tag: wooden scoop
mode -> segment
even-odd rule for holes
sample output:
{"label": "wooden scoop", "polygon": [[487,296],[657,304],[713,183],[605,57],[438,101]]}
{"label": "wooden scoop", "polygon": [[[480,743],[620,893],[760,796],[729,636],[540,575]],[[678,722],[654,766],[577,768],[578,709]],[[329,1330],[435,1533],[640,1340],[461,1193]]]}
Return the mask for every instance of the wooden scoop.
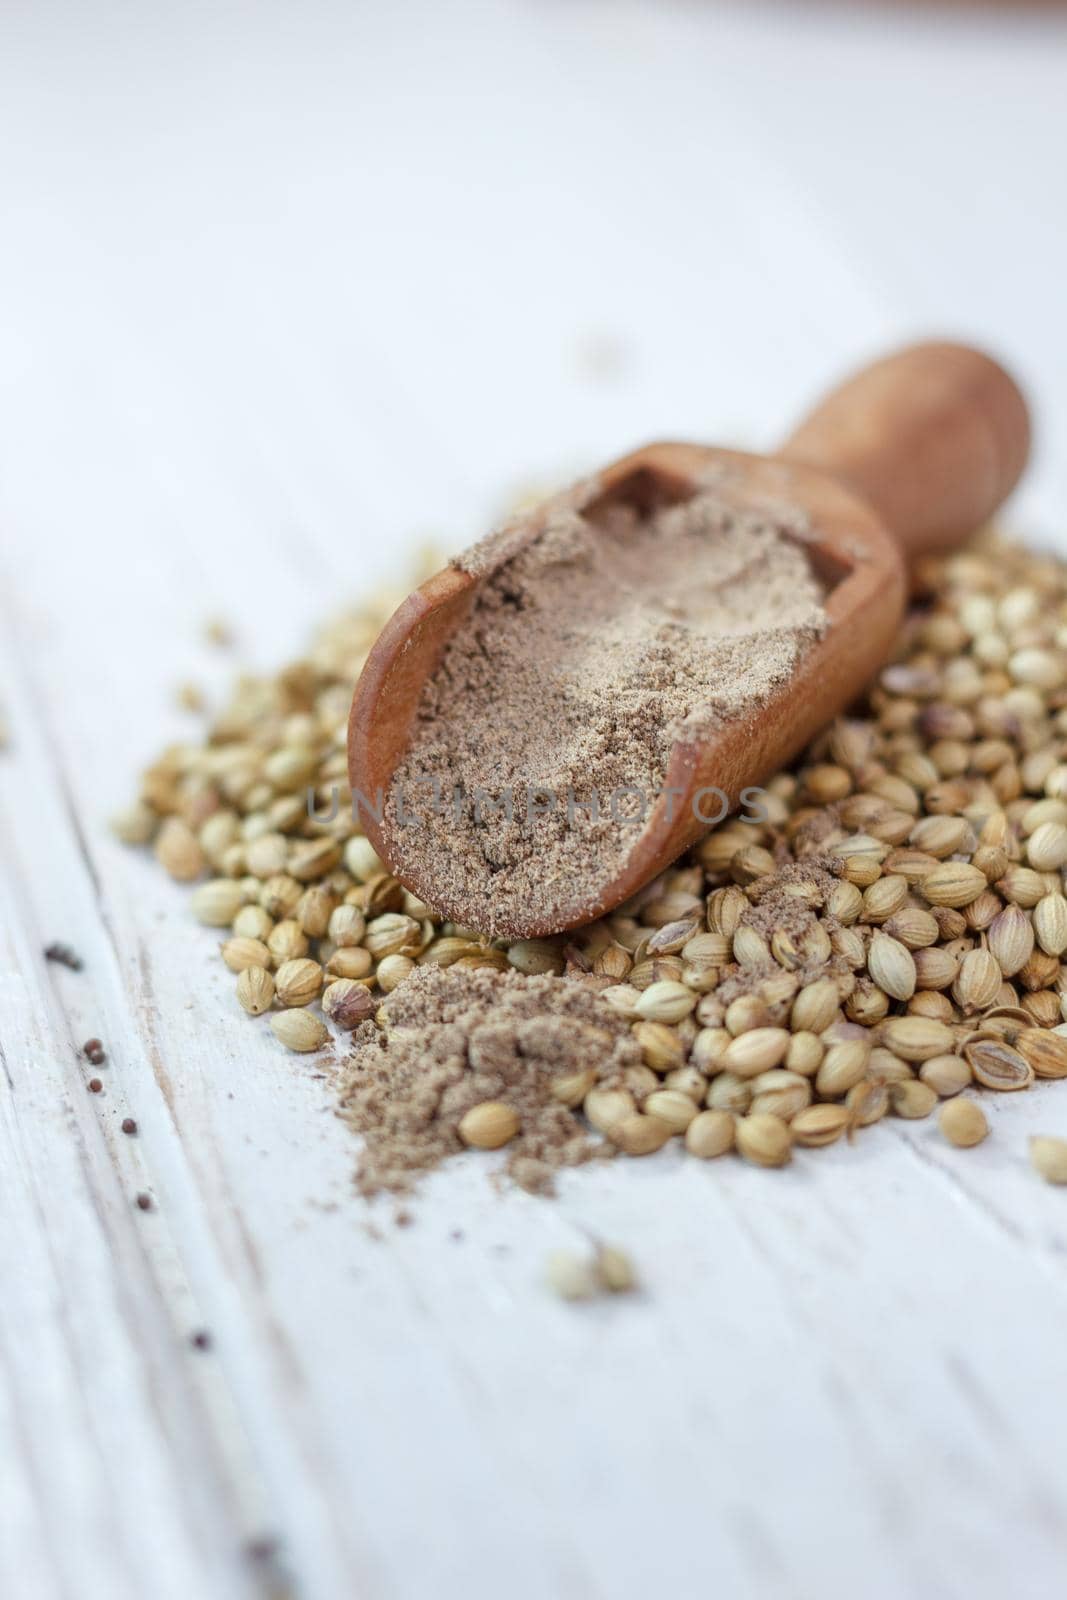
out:
{"label": "wooden scoop", "polygon": [[[951,548],[990,517],[1016,484],[1029,454],[1027,406],[1011,377],[988,356],[960,345],[927,342],[874,363],[830,394],[772,457],[681,443],[649,444],[542,505],[514,525],[519,545],[536,536],[552,513],[571,507],[594,519],[609,504],[627,502],[644,514],[697,493],[710,468],[726,466],[745,498],[774,499],[805,509],[811,523],[810,560],[826,588],[827,632],[801,658],[790,681],[755,712],[718,727],[710,738],[675,742],[663,783],[681,799],[659,798],[635,837],[625,866],[592,896],[567,899],[509,929],[514,936],[541,936],[580,925],[620,905],[706,832],[691,803],[701,789],[723,790],[735,807],[743,791],[788,763],[823,726],[860,694],[886,658],[903,615],[908,559]],[[385,863],[398,861],[388,817],[371,814],[406,751],[420,696],[452,635],[463,625],[483,577],[447,568],[419,587],[396,611],[369,655],[355,693],[348,734],[351,787],[367,799],[360,809],[367,835]],[[399,873],[410,890],[455,921],[470,925],[471,909],[460,896],[441,896],[431,874]]]}

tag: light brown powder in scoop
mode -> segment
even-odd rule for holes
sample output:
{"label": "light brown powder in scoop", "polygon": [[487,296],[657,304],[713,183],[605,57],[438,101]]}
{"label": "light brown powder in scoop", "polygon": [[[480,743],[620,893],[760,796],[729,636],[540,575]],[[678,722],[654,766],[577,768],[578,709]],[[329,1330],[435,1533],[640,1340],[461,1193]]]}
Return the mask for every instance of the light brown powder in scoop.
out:
{"label": "light brown powder in scoop", "polygon": [[465,1113],[483,1102],[503,1102],[518,1114],[521,1129],[506,1149],[506,1172],[525,1189],[546,1193],[558,1168],[581,1163],[612,1148],[589,1136],[585,1123],[553,1094],[553,1085],[586,1069],[600,1082],[616,1082],[625,1068],[640,1065],[640,1050],[626,1022],[581,981],[481,969],[461,970],[432,966],[418,968],[383,1003],[384,1030],[369,1022],[353,1033],[354,1052],[343,1069],[339,1087],[341,1116],[365,1140],[356,1176],[362,1193],[408,1191],[416,1176],[465,1148],[457,1128]]}
{"label": "light brown powder in scoop", "polygon": [[588,900],[622,866],[632,847],[644,804],[651,810],[677,737],[754,714],[792,674],[800,655],[825,628],[821,588],[804,550],[805,518],[787,506],[741,503],[724,484],[644,516],[624,504],[600,510],[594,521],[572,510],[558,512],[534,541],[523,545],[509,529],[476,546],[457,564],[483,577],[470,617],[452,641],[421,699],[409,752],[397,771],[387,804],[397,845],[397,862],[444,905],[463,903],[469,922],[494,935],[519,932],[532,907],[549,915]]}

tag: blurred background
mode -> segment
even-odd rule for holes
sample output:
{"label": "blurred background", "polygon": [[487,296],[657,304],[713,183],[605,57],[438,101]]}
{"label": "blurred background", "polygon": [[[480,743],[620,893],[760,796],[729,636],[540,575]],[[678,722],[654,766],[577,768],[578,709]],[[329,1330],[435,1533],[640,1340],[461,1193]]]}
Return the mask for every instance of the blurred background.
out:
{"label": "blurred background", "polygon": [[164,627],[192,563],[207,606],[229,602],[243,577],[268,629],[284,634],[398,563],[397,548],[431,534],[457,545],[478,534],[517,490],[568,476],[658,434],[769,447],[825,382],[889,342],[935,332],[979,340],[1010,362],[1032,393],[1040,424],[1037,464],[1014,514],[1028,532],[1063,542],[1067,486],[1067,241],[1062,164],[1067,141],[1067,14],[1055,6],[810,4],[715,0],[191,0],[178,4],[3,0],[1,65],[0,519],[30,538],[40,560],[90,564],[102,547],[124,592]]}

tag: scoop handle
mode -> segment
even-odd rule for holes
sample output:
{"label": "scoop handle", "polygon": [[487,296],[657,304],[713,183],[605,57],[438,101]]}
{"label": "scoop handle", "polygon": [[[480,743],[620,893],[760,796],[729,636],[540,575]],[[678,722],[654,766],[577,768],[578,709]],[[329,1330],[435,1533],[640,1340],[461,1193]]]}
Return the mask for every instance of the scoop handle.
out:
{"label": "scoop handle", "polygon": [[869,366],[832,391],[799,426],[778,453],[784,459],[810,465],[833,476],[867,501],[897,538],[908,557],[950,549],[991,516],[1018,482],[1030,450],[1030,424],[1027,404],[1012,377],[989,356],[973,348],[948,342],[927,342],[908,347]]}

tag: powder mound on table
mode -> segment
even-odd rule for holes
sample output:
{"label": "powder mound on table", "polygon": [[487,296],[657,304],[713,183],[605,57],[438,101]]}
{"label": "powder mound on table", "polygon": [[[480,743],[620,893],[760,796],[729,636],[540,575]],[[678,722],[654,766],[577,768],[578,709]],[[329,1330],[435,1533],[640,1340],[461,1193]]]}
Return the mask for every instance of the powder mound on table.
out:
{"label": "powder mound on table", "polygon": [[740,503],[722,485],[642,516],[626,504],[602,508],[593,520],[573,510],[558,511],[529,543],[507,528],[474,548],[456,564],[483,578],[469,618],[452,640],[421,698],[407,754],[395,773],[387,805],[396,844],[396,870],[438,890],[439,905],[464,905],[468,922],[492,934],[511,935],[527,925],[531,907],[548,915],[591,898],[628,858],[639,826],[641,803],[616,791],[635,789],[651,803],[663,782],[674,740],[755,713],[790,676],[802,654],[824,630],[823,591],[801,542],[809,531],[803,514],[787,506]]}
{"label": "powder mound on table", "polygon": [[385,1028],[367,1022],[353,1033],[354,1052],[341,1070],[340,1116],[365,1139],[356,1179],[362,1193],[409,1192],[416,1177],[464,1148],[457,1126],[467,1111],[484,1101],[505,1101],[521,1117],[520,1133],[507,1147],[505,1171],[521,1186],[534,1192],[550,1192],[554,1171],[612,1151],[588,1134],[580,1118],[552,1095],[552,1081],[592,1068],[603,1083],[615,1082],[625,1068],[640,1064],[640,1051],[626,1023],[581,981],[482,969],[459,970],[429,966],[417,969],[383,1002]]}

